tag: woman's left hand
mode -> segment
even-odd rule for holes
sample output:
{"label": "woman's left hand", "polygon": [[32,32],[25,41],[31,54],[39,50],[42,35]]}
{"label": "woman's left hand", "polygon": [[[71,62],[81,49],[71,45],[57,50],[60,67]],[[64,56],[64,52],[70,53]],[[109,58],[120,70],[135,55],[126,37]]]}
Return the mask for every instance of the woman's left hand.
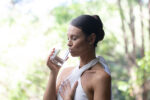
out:
{"label": "woman's left hand", "polygon": [[64,82],[62,86],[62,91],[60,91],[60,94],[63,99],[64,100],[73,100],[74,98],[75,93],[77,85],[78,85],[78,81],[77,83],[76,81],[72,89],[71,90],[71,86],[69,80],[65,82]]}

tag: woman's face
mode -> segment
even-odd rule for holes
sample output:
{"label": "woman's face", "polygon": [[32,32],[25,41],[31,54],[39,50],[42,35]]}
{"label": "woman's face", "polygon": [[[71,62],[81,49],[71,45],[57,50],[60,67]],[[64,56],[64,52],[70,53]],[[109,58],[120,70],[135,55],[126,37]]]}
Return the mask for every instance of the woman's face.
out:
{"label": "woman's face", "polygon": [[70,25],[68,29],[68,34],[67,32],[68,40],[68,45],[70,52],[72,56],[79,56],[83,55],[87,53],[89,49],[89,43],[86,38],[86,37],[82,31],[82,30],[74,26]]}

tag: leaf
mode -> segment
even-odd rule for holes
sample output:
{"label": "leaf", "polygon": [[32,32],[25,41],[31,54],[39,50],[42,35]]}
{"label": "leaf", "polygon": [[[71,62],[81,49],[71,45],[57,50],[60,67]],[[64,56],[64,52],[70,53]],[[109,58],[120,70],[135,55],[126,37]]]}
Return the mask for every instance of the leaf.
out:
{"label": "leaf", "polygon": [[118,84],[118,89],[125,92],[128,91],[129,87],[129,86],[128,82],[123,81],[119,81]]}

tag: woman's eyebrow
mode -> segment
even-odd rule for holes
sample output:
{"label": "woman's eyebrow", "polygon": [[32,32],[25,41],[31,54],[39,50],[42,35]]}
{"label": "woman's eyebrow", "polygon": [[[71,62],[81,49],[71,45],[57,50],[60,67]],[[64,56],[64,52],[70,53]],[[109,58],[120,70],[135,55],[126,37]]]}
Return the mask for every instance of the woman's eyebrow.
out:
{"label": "woman's eyebrow", "polygon": [[71,35],[67,34],[67,36],[79,36],[76,34],[69,34]]}
{"label": "woman's eyebrow", "polygon": [[67,33],[67,37],[77,36],[77,37],[81,35],[82,34],[77,34],[73,32],[71,33]]}

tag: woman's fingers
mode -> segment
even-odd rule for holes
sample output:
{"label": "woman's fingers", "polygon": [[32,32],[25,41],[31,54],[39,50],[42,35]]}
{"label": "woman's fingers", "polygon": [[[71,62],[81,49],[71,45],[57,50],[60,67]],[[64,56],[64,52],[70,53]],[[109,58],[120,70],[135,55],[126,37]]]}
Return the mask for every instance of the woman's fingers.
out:
{"label": "woman's fingers", "polygon": [[75,83],[72,89],[71,90],[71,85],[68,79],[67,81],[63,82],[61,86],[61,91],[59,92],[61,96],[64,100],[67,98],[72,98],[73,100],[75,93],[77,87],[78,83],[79,82],[75,82]]}
{"label": "woman's fingers", "polygon": [[53,54],[55,49],[53,47],[53,49],[47,59],[47,66],[49,62],[51,62],[50,58]]}
{"label": "woman's fingers", "polygon": [[59,92],[62,97],[63,98],[64,98],[65,92],[64,84],[62,84],[61,87],[61,91],[59,91]]}
{"label": "woman's fingers", "polygon": [[53,48],[53,49],[48,57],[47,62],[47,66],[52,70],[58,71],[60,69],[60,65],[59,67],[57,64],[54,64],[56,63],[51,60],[51,56],[54,54],[55,50],[55,48]]}
{"label": "woman's fingers", "polygon": [[53,48],[49,56],[48,57],[48,61],[49,61],[55,50],[55,48]]}
{"label": "woman's fingers", "polygon": [[61,96],[63,99],[64,100],[66,99],[68,94],[67,91],[68,91],[66,87],[68,87],[65,85],[67,85],[64,81],[61,86],[61,90],[59,92]]}
{"label": "woman's fingers", "polygon": [[68,80],[64,82],[63,81],[62,90],[63,92],[68,94],[71,90],[70,82]]}
{"label": "woman's fingers", "polygon": [[67,88],[70,92],[71,90],[71,86],[69,80],[67,80]]}
{"label": "woman's fingers", "polygon": [[76,81],[71,91],[71,97],[74,98],[75,93],[78,83],[78,81]]}

